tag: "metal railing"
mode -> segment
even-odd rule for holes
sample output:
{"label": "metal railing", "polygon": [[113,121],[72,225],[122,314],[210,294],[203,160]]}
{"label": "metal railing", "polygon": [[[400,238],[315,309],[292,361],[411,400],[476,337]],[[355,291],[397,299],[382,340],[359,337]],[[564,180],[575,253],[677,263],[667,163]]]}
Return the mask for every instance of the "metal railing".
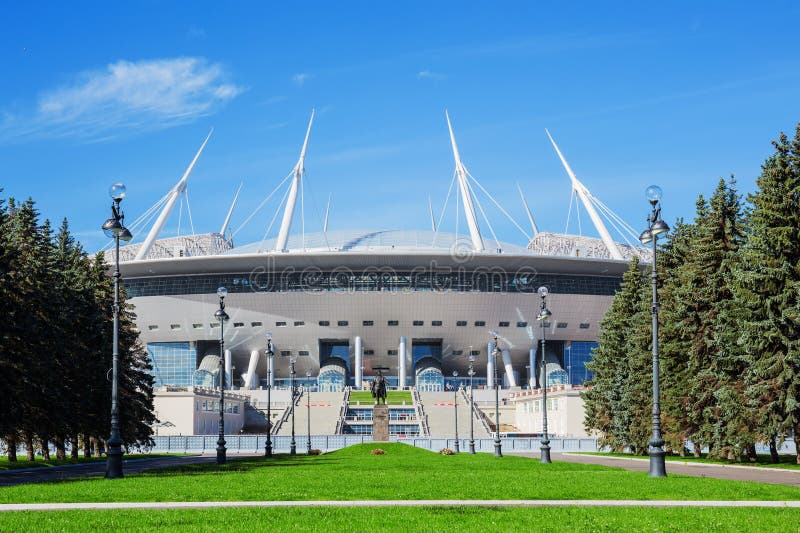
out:
{"label": "metal railing", "polygon": [[419,423],[422,436],[430,436],[430,430],[429,430],[427,414],[424,412],[424,408],[420,398],[419,392],[417,388],[413,386],[412,391],[412,398],[416,412]]}
{"label": "metal railing", "polygon": [[350,394],[351,390],[349,386],[344,388],[344,393],[343,402],[340,409],[339,418],[335,430],[335,434],[339,435],[343,434],[344,427],[346,414],[348,409]]}
{"label": "metal railing", "polygon": [[[466,402],[471,404],[472,415],[476,417],[482,425],[488,434],[491,435],[495,432],[493,429],[494,425],[488,417],[478,406],[479,402],[470,402],[469,397],[466,392],[466,389],[462,389],[462,394]],[[494,406],[494,402],[490,402],[490,406]]]}

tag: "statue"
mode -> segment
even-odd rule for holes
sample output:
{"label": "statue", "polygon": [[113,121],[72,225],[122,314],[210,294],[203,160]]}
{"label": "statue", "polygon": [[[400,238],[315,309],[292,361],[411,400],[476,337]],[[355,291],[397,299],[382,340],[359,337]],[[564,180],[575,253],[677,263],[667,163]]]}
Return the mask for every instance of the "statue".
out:
{"label": "statue", "polygon": [[386,381],[382,374],[380,370],[378,373],[374,381],[372,381],[370,387],[372,395],[376,400],[376,405],[380,405],[381,399],[386,406]]}

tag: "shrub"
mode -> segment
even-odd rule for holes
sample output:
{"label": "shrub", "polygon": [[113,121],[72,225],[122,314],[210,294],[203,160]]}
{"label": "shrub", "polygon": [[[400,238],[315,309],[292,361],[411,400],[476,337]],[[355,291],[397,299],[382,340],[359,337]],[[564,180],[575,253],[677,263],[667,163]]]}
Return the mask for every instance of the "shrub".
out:
{"label": "shrub", "polygon": [[374,449],[371,451],[371,455],[385,455],[386,453],[383,449],[377,448],[379,449]]}
{"label": "shrub", "polygon": [[312,456],[321,455],[321,453],[322,453],[320,449],[312,449],[311,451],[310,449],[309,455],[314,455]]}
{"label": "shrub", "polygon": [[454,455],[455,453],[452,449],[446,448],[442,448],[439,453],[442,455]]}

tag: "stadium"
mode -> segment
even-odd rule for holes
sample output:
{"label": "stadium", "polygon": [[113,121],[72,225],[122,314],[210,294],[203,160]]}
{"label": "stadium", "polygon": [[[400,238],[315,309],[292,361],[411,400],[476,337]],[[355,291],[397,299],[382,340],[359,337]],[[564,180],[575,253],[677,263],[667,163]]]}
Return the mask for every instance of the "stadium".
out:
{"label": "stadium", "polygon": [[[548,386],[564,391],[579,390],[592,375],[586,367],[597,340],[599,325],[633,256],[649,261],[648,251],[636,246],[635,232],[578,180],[551,136],[550,140],[569,177],[575,208],[583,208],[600,238],[540,231],[520,189],[531,231],[510,220],[530,239],[518,244],[498,241],[480,199],[489,199],[505,216],[511,216],[464,167],[448,115],[447,120],[455,166],[449,192],[438,218],[430,207],[430,228],[415,231],[383,229],[328,231],[327,211],[322,232],[306,233],[304,220],[297,232],[298,204],[302,205],[306,153],[314,117],[312,113],[298,162],[268,198],[283,191],[277,235],[251,244],[234,244],[229,225],[237,203],[236,197],[219,232],[161,238],[161,232],[187,188],[188,179],[210,138],[205,139],[180,181],[130,228],[145,238],[119,249],[124,288],[137,313],[137,325],[151,361],[157,390],[200,392],[219,383],[219,369],[224,367],[228,389],[247,398],[246,414],[264,410],[265,390],[271,389],[280,420],[282,407],[291,403],[290,383],[317,394],[319,405],[331,408],[327,425],[317,421],[319,433],[370,432],[356,422],[370,417],[347,407],[348,393],[361,389],[380,371],[394,389],[413,391],[414,402],[408,417],[421,416],[426,402],[439,405],[449,390],[464,390],[472,381],[477,407],[465,415],[482,418],[479,407],[494,397],[493,387],[500,387],[507,412],[504,425],[509,433],[530,426],[514,418],[532,409],[513,405],[531,397],[521,392],[539,390],[546,370]],[[220,325],[213,317],[219,305],[218,286],[228,289],[224,301],[230,320],[224,323],[225,352],[220,362]],[[438,231],[449,205],[466,227],[464,234]],[[255,416],[246,416],[229,430],[257,432],[268,427]],[[538,322],[540,285],[550,289],[546,304],[553,317]],[[438,425],[416,422],[416,427],[396,428],[395,433],[422,434]],[[180,430],[184,434],[212,433],[212,428],[204,423]],[[266,355],[268,334],[274,346],[274,358]],[[614,241],[608,226],[622,236]],[[171,409],[162,403],[160,418]],[[496,429],[484,419],[486,432]]]}

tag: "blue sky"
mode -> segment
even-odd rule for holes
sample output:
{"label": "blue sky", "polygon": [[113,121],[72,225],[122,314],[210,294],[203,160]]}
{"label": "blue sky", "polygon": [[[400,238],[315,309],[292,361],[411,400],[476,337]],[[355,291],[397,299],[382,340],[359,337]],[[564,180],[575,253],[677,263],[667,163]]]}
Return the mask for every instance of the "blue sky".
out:
{"label": "blue sky", "polygon": [[[3,5],[0,21],[0,183],[5,195],[35,198],[43,215],[57,221],[65,216],[90,251],[105,244],[98,227],[108,213],[107,186],[124,180],[130,193],[123,205],[130,220],[143,212],[175,184],[210,128],[216,130],[188,185],[195,231],[217,231],[240,180],[245,183],[232,226],[236,227],[295,165],[311,108],[318,110],[306,162],[306,231],[319,230],[328,193],[334,197],[329,229],[428,229],[428,195],[440,210],[454,169],[444,114],[449,109],[465,166],[524,227],[528,228],[515,185],[521,183],[541,230],[564,231],[570,196],[569,182],[544,132],[548,127],[585,186],[636,228],[642,226],[648,208],[642,192],[651,182],[662,186],[666,219],[692,216],[696,194],[711,192],[720,176],[736,175],[742,190],[748,193],[779,131],[792,132],[800,117],[800,59],[796,41],[800,4],[791,2],[613,3],[541,3],[387,2],[265,3],[141,2],[131,5],[72,3]],[[525,237],[486,199],[481,199],[499,239],[525,245]],[[261,239],[277,205],[275,199],[235,237],[238,244]],[[456,221],[451,207],[442,229],[453,230]],[[166,232],[177,232],[177,212]]]}

